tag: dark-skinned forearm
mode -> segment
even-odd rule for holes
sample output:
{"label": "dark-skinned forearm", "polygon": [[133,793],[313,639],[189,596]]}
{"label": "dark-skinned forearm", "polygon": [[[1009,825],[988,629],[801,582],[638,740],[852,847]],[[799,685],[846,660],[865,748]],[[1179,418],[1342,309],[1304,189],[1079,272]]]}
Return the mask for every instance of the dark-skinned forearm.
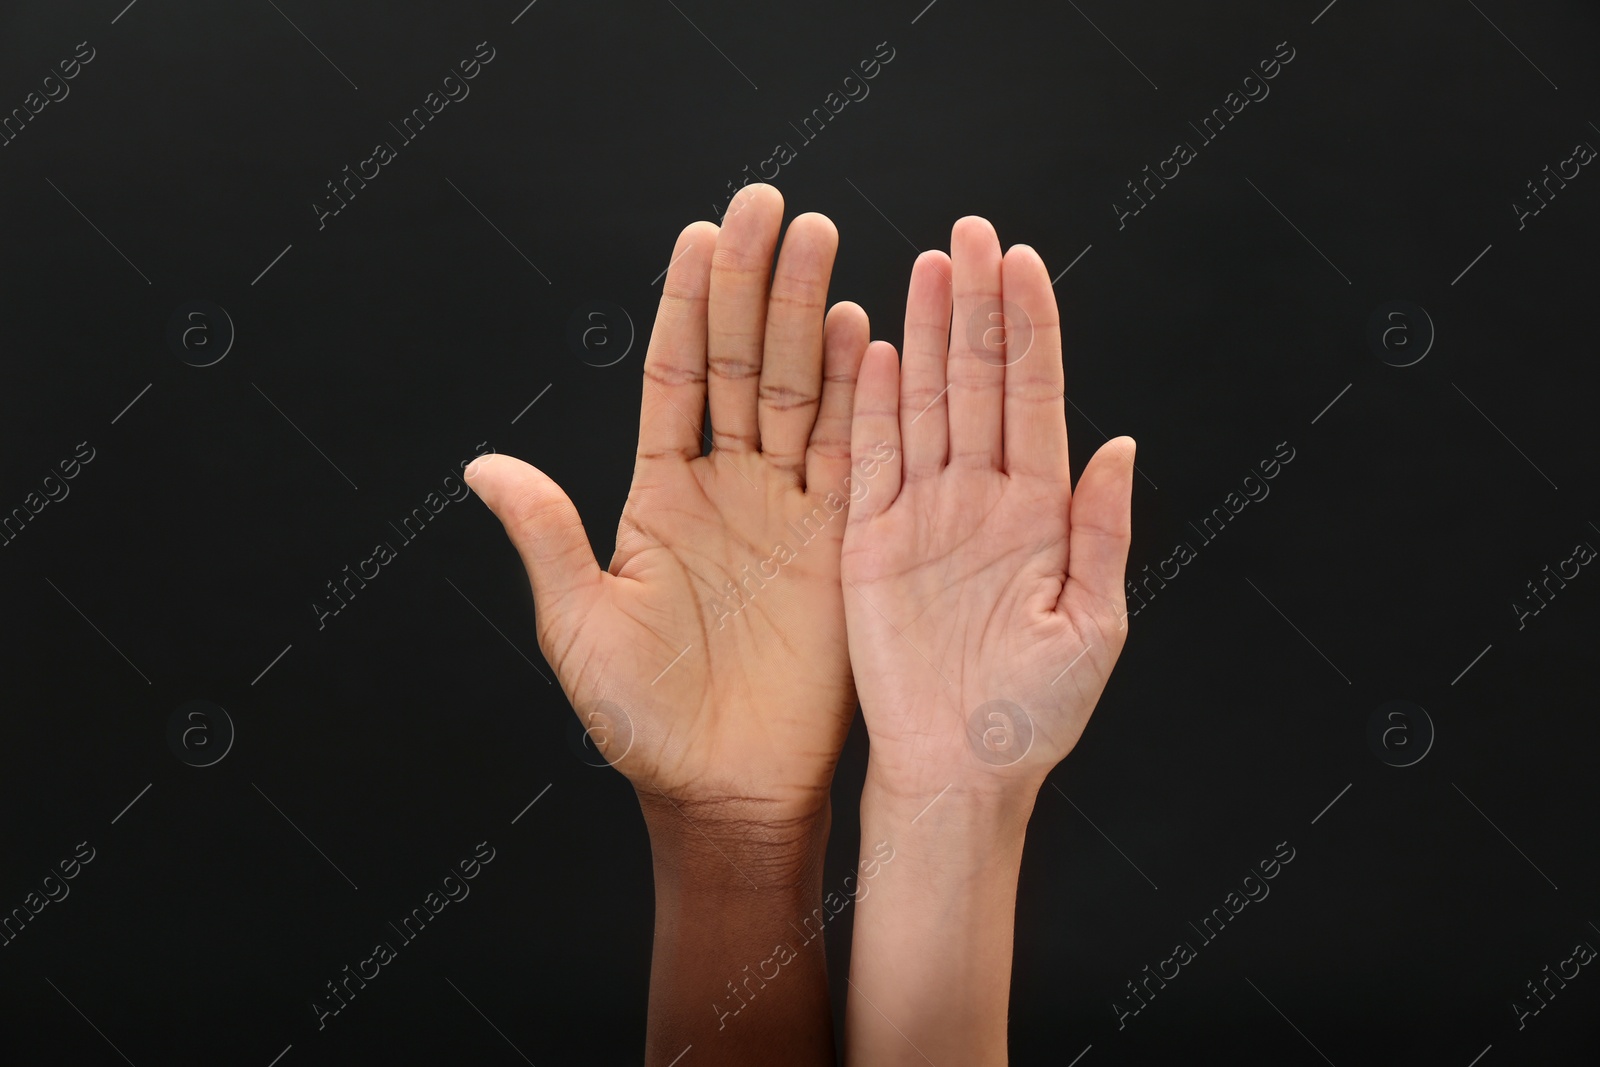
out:
{"label": "dark-skinned forearm", "polygon": [[822,936],[806,937],[818,924],[806,921],[821,907],[823,863],[829,820],[828,808],[802,815],[765,811],[745,805],[685,804],[641,793],[653,854],[656,906],[647,1031],[646,1067],[666,1067],[692,1045],[694,1051],[682,1063],[696,1066],[831,1067],[836,1060]]}

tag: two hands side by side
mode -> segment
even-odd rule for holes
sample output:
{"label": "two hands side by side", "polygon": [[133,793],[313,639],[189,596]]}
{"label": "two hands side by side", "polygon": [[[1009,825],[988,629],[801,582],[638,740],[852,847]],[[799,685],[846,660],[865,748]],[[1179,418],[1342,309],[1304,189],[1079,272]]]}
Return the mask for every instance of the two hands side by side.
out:
{"label": "two hands side by side", "polygon": [[636,787],[652,845],[657,892],[645,1062],[663,1067],[693,1044],[696,1064],[833,1064],[836,1052],[820,928],[831,779],[859,698],[871,746],[860,810],[862,849],[853,933],[844,1047],[847,1062],[1004,1064],[1017,876],[1027,820],[1046,775],[1077,743],[1127,636],[1123,580],[1129,541],[1134,442],[1117,437],[1100,448],[1071,487],[1059,318],[1047,269],[1030,246],[1002,250],[993,226],[973,216],[954,224],[950,253],[923,252],[912,268],[902,353],[870,336],[867,313],[849,301],[825,307],[838,233],[824,215],[801,214],[782,230],[783,198],[769,185],[741,189],[720,225],[697,221],[678,236],[646,356],[635,472],[609,567],[601,570],[573,503],[545,473],[511,456],[482,456],[467,472],[469,484],[502,522],[531,578],[539,645],[598,748]]}

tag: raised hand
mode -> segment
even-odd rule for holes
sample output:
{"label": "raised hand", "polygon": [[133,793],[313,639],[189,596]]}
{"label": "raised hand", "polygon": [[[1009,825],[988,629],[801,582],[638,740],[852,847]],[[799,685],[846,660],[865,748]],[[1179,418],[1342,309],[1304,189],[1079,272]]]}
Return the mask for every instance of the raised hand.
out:
{"label": "raised hand", "polygon": [[1126,638],[1124,571],[1129,543],[1133,441],[1114,438],[1091,458],[1074,493],[1070,481],[1060,326],[1050,278],[1037,252],[1018,244],[1002,255],[996,232],[983,218],[967,217],[954,224],[951,256],[927,251],[914,264],[907,305],[903,364],[888,344],[873,343],[862,364],[856,395],[852,447],[859,461],[881,450],[892,456],[850,515],[842,562],[850,651],[872,748],[862,805],[863,840],[894,841],[897,859],[881,873],[855,919],[849,1046],[862,1063],[923,1062],[1003,1063],[1016,872],[1026,820],[1046,775],[1080,737]]}
{"label": "raised hand", "polygon": [[[831,1062],[832,1048],[820,939],[805,962],[784,967],[786,994],[741,1007],[727,981],[770,955],[776,939],[820,897],[821,860],[829,819],[828,786],[855,707],[845,634],[838,561],[851,492],[849,439],[854,383],[870,329],[862,308],[843,302],[823,316],[838,234],[827,217],[805,213],[792,221],[774,268],[784,201],[771,186],[750,185],[736,196],[721,226],[697,221],[677,239],[646,358],[635,473],[608,571],[600,570],[573,504],[551,479],[527,463],[500,455],[483,456],[468,473],[469,484],[502,521],[532,580],[539,644],[595,745],[637,788],[657,855],[658,911],[649,1054],[664,1063],[693,1040],[697,1062],[739,1062],[741,1043],[784,1032],[786,1062]],[[711,450],[701,418],[709,400]],[[805,1034],[792,1033],[797,1012],[805,1016]]]}
{"label": "raised hand", "polygon": [[899,367],[887,345],[872,346],[858,384],[854,441],[862,457],[886,440],[898,454],[852,513],[842,558],[851,651],[871,738],[873,766],[886,784],[929,799],[950,782],[963,791],[1037,786],[1078,740],[1122,647],[1127,632],[1123,577],[1129,540],[1133,441],[1112,439],[1091,458],[1074,493],[1070,481],[1061,334],[1050,278],[1036,251],[1018,244],[1002,256],[996,232],[985,220],[968,217],[954,225],[953,257],[925,252],[914,266],[906,313],[906,356]]}

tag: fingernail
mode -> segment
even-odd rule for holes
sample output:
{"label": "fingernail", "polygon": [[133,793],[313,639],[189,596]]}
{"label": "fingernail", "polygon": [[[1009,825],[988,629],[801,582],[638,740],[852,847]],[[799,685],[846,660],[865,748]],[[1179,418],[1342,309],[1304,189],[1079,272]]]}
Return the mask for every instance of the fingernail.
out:
{"label": "fingernail", "polygon": [[463,479],[469,481],[472,479],[482,463],[482,457],[478,457],[471,462],[463,471]]}

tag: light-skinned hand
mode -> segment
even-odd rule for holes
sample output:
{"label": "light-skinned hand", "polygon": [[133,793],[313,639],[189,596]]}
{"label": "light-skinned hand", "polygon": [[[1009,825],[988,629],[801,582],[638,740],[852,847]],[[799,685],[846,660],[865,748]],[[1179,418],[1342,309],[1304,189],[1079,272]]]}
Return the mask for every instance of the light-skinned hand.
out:
{"label": "light-skinned hand", "polygon": [[868,494],[851,510],[842,563],[850,651],[872,748],[861,803],[861,840],[890,842],[895,860],[882,866],[854,918],[846,1039],[847,1063],[884,1067],[938,1063],[999,1067],[1007,1062],[1007,1023],[1016,895],[1027,822],[1045,776],[1078,741],[1127,636],[1123,580],[1129,542],[1133,441],[1115,438],[1091,457],[1074,492],[1070,480],[1061,333],[1051,281],[1037,252],[1018,244],[1004,254],[989,222],[970,216],[954,224],[951,254],[923,252],[913,269],[907,304],[903,363],[887,343],[873,342],[859,370],[852,447],[859,461],[886,451],[892,455]]}
{"label": "light-skinned hand", "polygon": [[1123,583],[1129,540],[1134,441],[1120,436],[1096,451],[1073,491],[1070,478],[1061,333],[1051,281],[1037,252],[1021,244],[1002,254],[996,231],[984,218],[966,217],[952,228],[952,255],[925,251],[914,265],[907,302],[903,364],[888,344],[875,341],[864,358],[856,393],[854,448],[859,460],[887,441],[895,456],[850,515],[842,569],[852,659],[871,741],[871,772],[877,784],[909,797],[930,799],[948,785],[960,792],[1036,792],[1046,773],[1076,745],[1128,633]]}

